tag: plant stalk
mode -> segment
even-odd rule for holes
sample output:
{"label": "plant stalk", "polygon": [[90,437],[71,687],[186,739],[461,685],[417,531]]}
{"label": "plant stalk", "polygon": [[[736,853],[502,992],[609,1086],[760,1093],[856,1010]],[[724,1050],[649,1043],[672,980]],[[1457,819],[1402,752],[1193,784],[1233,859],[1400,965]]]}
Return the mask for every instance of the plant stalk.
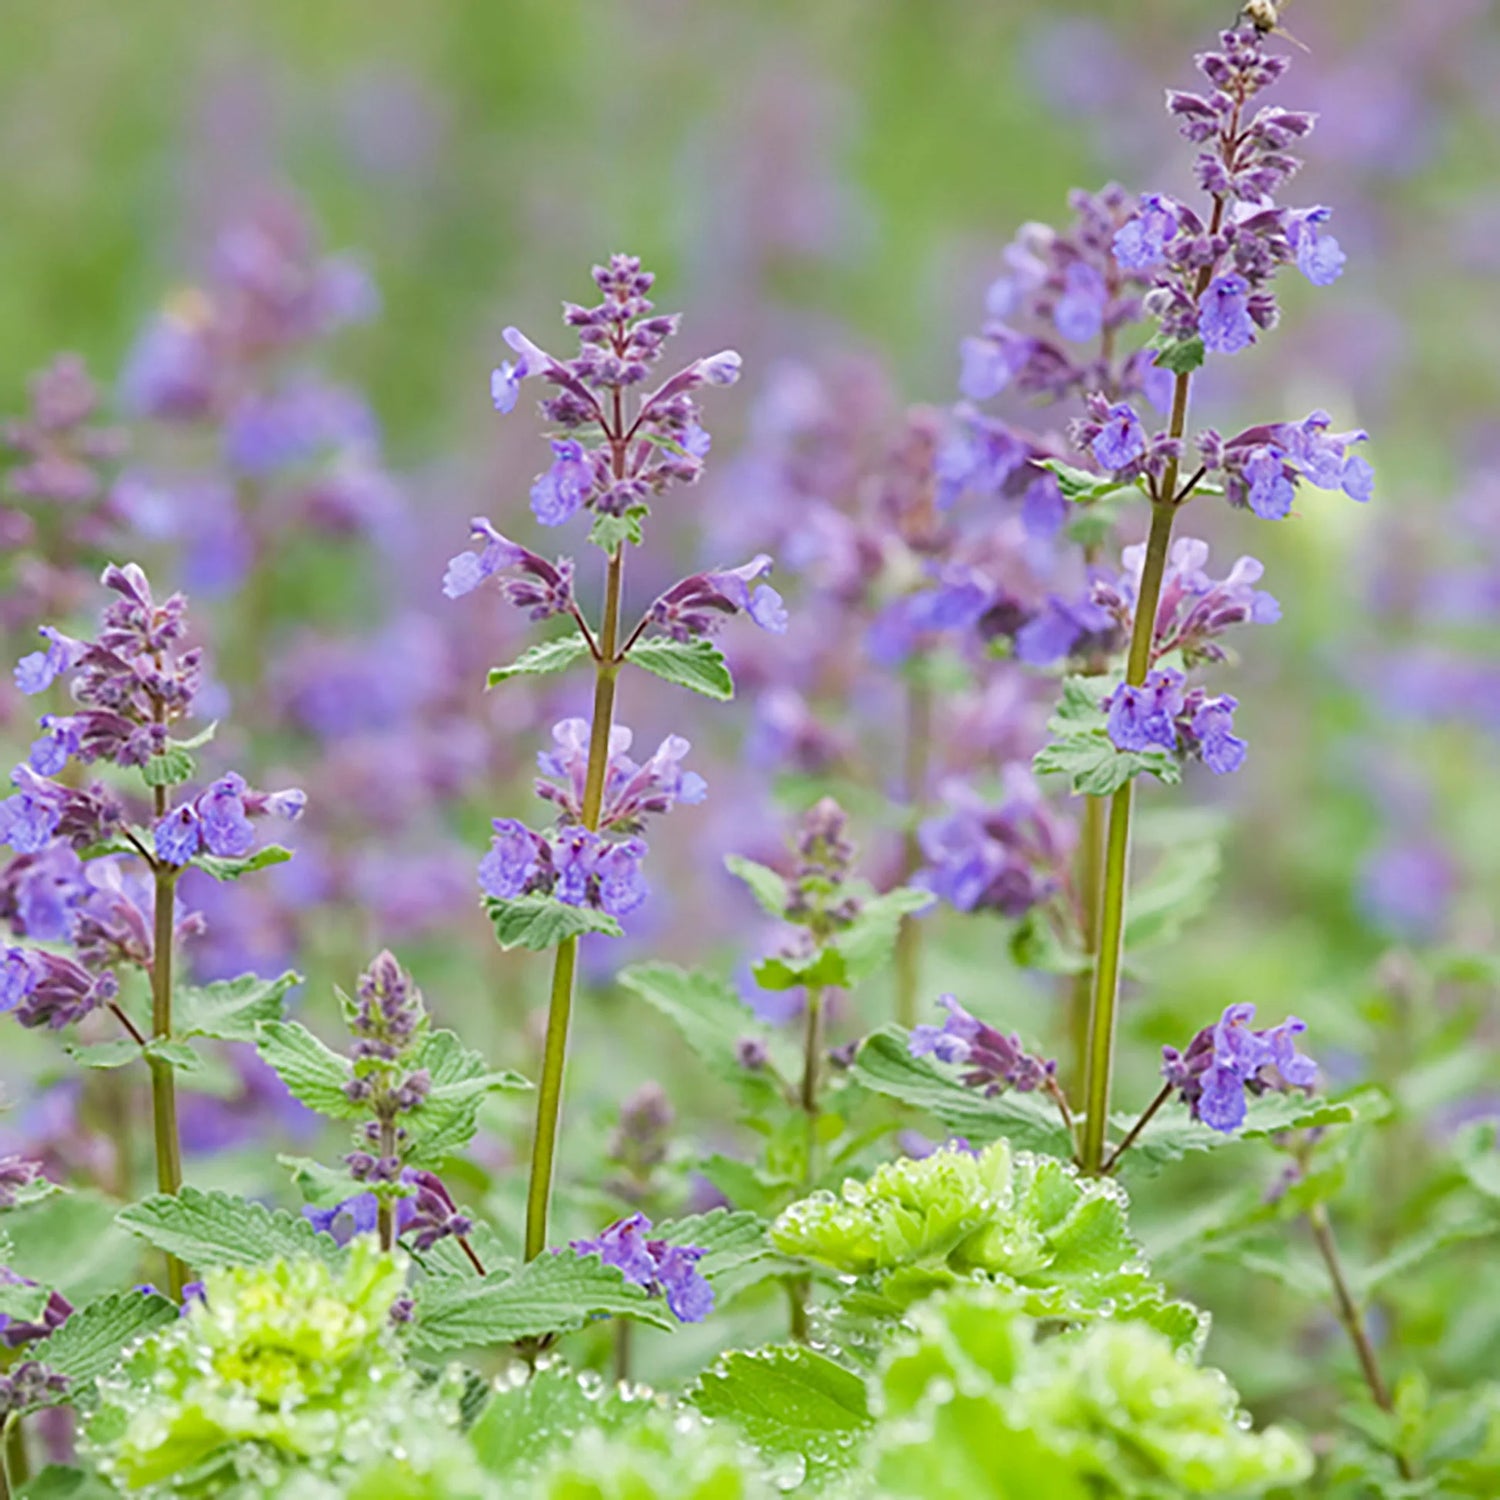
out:
{"label": "plant stalk", "polygon": [[31,1468],[23,1419],[20,1415],[13,1415],[6,1424],[4,1439],[4,1462],[0,1466],[0,1475],[4,1476],[6,1483],[0,1495],[6,1496],[26,1485],[31,1477]]}
{"label": "plant stalk", "polygon": [[[158,861],[154,865],[154,941],[152,971],[152,1039],[158,1042],[172,1039],[173,962],[176,870]],[[182,1185],[181,1149],[178,1127],[174,1067],[166,1059],[148,1055],[152,1091],[154,1140],[158,1191],[175,1197]],[[179,1303],[188,1278],[186,1265],[175,1256],[167,1255],[168,1294]],[[166,815],[166,788],[156,788],[157,816]]]}
{"label": "plant stalk", "polygon": [[[556,1159],[568,1035],[576,979],[578,938],[571,936],[558,945],[555,957],[528,1190],[524,1256],[529,1261],[546,1250],[549,1209]],[[609,557],[604,613],[599,640],[589,754],[582,809],[584,827],[597,832],[604,797],[619,659],[618,653],[624,558],[622,545]]]}
{"label": "plant stalk", "polygon": [[[918,871],[923,859],[917,828],[925,805],[930,768],[933,724],[933,702],[931,685],[918,677],[907,683],[906,730],[903,773],[903,792],[909,824],[903,840],[901,879],[904,884]],[[919,918],[907,913],[900,919],[895,952],[895,1019],[906,1028],[916,1025],[920,986],[922,930]]]}
{"label": "plant stalk", "polygon": [[[808,989],[804,1022],[803,1067],[797,1100],[805,1118],[805,1153],[803,1179],[804,1193],[812,1190],[817,1178],[817,1160],[819,1105],[824,1035],[826,991],[819,989]],[[790,1315],[790,1335],[794,1342],[806,1342],[808,1337],[807,1303],[811,1288],[811,1279],[805,1275],[788,1279],[787,1286]]]}
{"label": "plant stalk", "polygon": [[[377,1232],[380,1249],[385,1252],[393,1251],[396,1243],[396,1216],[395,1201],[382,1193],[377,1196]],[[383,1161],[391,1159],[396,1153],[396,1133],[393,1121],[383,1119],[380,1124],[380,1156]]]}
{"label": "plant stalk", "polygon": [[1087,797],[1085,803],[1077,865],[1079,915],[1083,952],[1089,963],[1071,980],[1068,1020],[1072,1064],[1067,1086],[1080,1092],[1084,1089],[1088,1066],[1090,1019],[1098,949],[1100,905],[1107,826],[1105,798]]}

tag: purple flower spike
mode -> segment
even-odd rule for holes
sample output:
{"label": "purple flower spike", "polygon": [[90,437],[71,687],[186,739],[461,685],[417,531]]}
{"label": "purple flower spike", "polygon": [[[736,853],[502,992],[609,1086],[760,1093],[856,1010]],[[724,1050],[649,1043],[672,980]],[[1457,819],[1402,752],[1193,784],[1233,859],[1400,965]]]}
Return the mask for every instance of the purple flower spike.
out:
{"label": "purple flower spike", "polygon": [[1322,227],[1331,218],[1331,209],[1320,206],[1289,215],[1289,239],[1295,254],[1297,267],[1311,284],[1321,287],[1331,285],[1342,274],[1347,258],[1336,238],[1323,232]]}
{"label": "purple flower spike", "polygon": [[1126,401],[1110,405],[1104,425],[1091,444],[1091,452],[1103,468],[1116,473],[1129,467],[1145,454],[1147,445],[1145,431],[1133,408]]}
{"label": "purple flower spike", "polygon": [[1175,720],[1183,708],[1184,675],[1172,669],[1158,669],[1148,673],[1145,683],[1138,687],[1123,683],[1104,703],[1108,711],[1107,728],[1110,739],[1118,750],[1140,752],[1156,747],[1176,751],[1178,740]]}
{"label": "purple flower spike", "polygon": [[14,673],[16,684],[23,693],[33,695],[46,690],[61,675],[73,669],[84,649],[83,644],[64,635],[49,626],[41,626],[38,631],[49,641],[46,650],[29,654],[17,663]]}
{"label": "purple flower spike", "polygon": [[1115,235],[1112,244],[1116,260],[1122,269],[1139,272],[1149,270],[1160,264],[1165,257],[1167,241],[1176,233],[1178,219],[1176,209],[1171,199],[1155,194],[1143,194],[1136,213]]}
{"label": "purple flower spike", "polygon": [[[489,579],[497,578],[502,595],[514,606],[527,611],[530,619],[540,620],[573,610],[573,561],[560,558],[555,565],[500,534],[486,518],[476,516],[471,524],[471,536],[484,544],[480,552],[462,552],[450,560],[443,582],[444,595],[455,599],[469,593]],[[520,577],[502,578],[498,576],[514,568]]]}
{"label": "purple flower spike", "polygon": [[1059,332],[1071,342],[1088,343],[1099,337],[1108,299],[1105,278],[1097,268],[1083,261],[1074,261],[1064,273],[1064,292],[1056,304],[1054,319]]}
{"label": "purple flower spike", "polygon": [[1047,1086],[1055,1073],[1056,1063],[1027,1054],[1017,1035],[1006,1036],[974,1017],[951,994],[942,996],[938,1002],[949,1014],[941,1026],[923,1025],[913,1028],[908,1043],[911,1056],[932,1056],[941,1062],[966,1068],[962,1081],[966,1087],[982,1088],[987,1098],[1009,1089],[1030,1093]]}
{"label": "purple flower spike", "polygon": [[605,1264],[619,1269],[626,1279],[644,1288],[651,1296],[664,1296],[670,1310],[682,1322],[701,1322],[715,1306],[713,1289],[697,1267],[706,1252],[698,1248],[673,1245],[661,1240],[648,1238],[652,1222],[643,1214],[638,1212],[607,1227],[596,1238],[570,1241],[570,1248],[578,1255],[598,1255]]}
{"label": "purple flower spike", "polygon": [[201,841],[205,848],[214,855],[229,858],[241,858],[249,854],[255,843],[254,829],[247,815],[244,797],[247,787],[244,778],[235,773],[230,773],[212,784],[197,800]]}
{"label": "purple flower spike", "polygon": [[1255,326],[1249,312],[1249,282],[1236,272],[1215,277],[1206,289],[1200,309],[1198,330],[1208,350],[1226,355],[1240,352],[1254,341]]}
{"label": "purple flower spike", "polygon": [[154,849],[159,859],[172,866],[185,866],[202,847],[202,827],[196,811],[191,804],[184,804],[159,821],[154,827]]}
{"label": "purple flower spike", "polygon": [[661,595],[648,610],[649,621],[680,642],[712,633],[722,618],[744,612],[765,631],[778,634],[786,631],[790,619],[780,594],[768,584],[756,582],[772,570],[772,559],[764,553],[738,568],[717,570],[691,575]]}
{"label": "purple flower spike", "polygon": [[1256,1007],[1248,1003],[1228,1006],[1217,1023],[1200,1031],[1183,1052],[1164,1046],[1162,1075],[1190,1108],[1192,1115],[1219,1132],[1232,1133],[1243,1124],[1247,1111],[1246,1095],[1257,1096],[1271,1090],[1311,1089],[1317,1081],[1317,1065],[1297,1050],[1295,1039],[1305,1030],[1305,1024],[1293,1016],[1274,1028],[1258,1030],[1252,1026]]}
{"label": "purple flower spike", "polygon": [[595,484],[595,469],[591,458],[577,439],[554,439],[551,443],[553,462],[547,471],[536,479],[530,491],[531,508],[537,520],[545,526],[557,526],[565,523],[584,506]]}
{"label": "purple flower spike", "polygon": [[526,892],[533,877],[538,871],[541,852],[539,838],[516,819],[495,819],[492,825],[494,832],[490,851],[479,865],[479,883],[486,894],[500,900],[512,900]]}

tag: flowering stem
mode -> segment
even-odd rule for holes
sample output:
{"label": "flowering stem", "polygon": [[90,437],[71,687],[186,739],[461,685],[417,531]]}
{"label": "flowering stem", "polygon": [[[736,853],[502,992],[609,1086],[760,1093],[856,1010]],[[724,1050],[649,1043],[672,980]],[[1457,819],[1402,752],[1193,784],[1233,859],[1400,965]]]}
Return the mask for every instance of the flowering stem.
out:
{"label": "flowering stem", "polygon": [[487,1276],[487,1270],[468,1238],[460,1234],[457,1238],[459,1246],[479,1277]]}
{"label": "flowering stem", "polygon": [[[154,941],[152,971],[152,1040],[170,1040],[172,1033],[172,1011],[175,890],[177,871],[158,861],[153,861],[155,882],[154,899]],[[151,1075],[155,1150],[158,1191],[175,1197],[182,1184],[181,1150],[178,1130],[174,1066],[166,1058],[153,1056],[147,1057]],[[167,1275],[169,1292],[174,1301],[180,1301],[187,1278],[186,1266],[175,1256],[167,1255]],[[157,788],[158,817],[165,816],[166,788]]]}
{"label": "flowering stem", "polygon": [[[1111,797],[1099,918],[1099,943],[1089,1030],[1086,1081],[1086,1117],[1084,1122],[1081,1167],[1090,1174],[1103,1171],[1122,960],[1133,786],[1128,780]],[[1149,670],[1155,622],[1171,538],[1175,507],[1170,499],[1154,501],[1142,575],[1139,586],[1125,681],[1137,687],[1143,683]],[[1173,436],[1179,436],[1185,423],[1188,376],[1179,376],[1173,411]],[[1160,492],[1169,497],[1176,493],[1177,465],[1170,464]]]}
{"label": "flowering stem", "polygon": [[[1377,1406],[1386,1414],[1394,1414],[1394,1404],[1365,1325],[1363,1316],[1350,1290],[1325,1204],[1317,1203],[1306,1214],[1317,1247],[1328,1271],[1338,1317],[1352,1343],[1366,1383]],[[1394,1459],[1403,1478],[1410,1481],[1416,1478],[1415,1467],[1404,1452],[1395,1452]]]}
{"label": "flowering stem", "polygon": [[1085,803],[1078,855],[1077,887],[1081,939],[1087,964],[1072,980],[1068,1019],[1073,1061],[1069,1086],[1082,1091],[1087,1073],[1089,1041],[1089,1022],[1099,937],[1099,912],[1106,833],[1106,802],[1101,797],[1087,797]]}
{"label": "flowering stem", "polygon": [[30,1478],[30,1464],[22,1416],[13,1414],[6,1423],[4,1447],[4,1462],[0,1469],[8,1481],[5,1494],[24,1486]]}
{"label": "flowering stem", "polygon": [[1112,1173],[1124,1155],[1135,1143],[1145,1128],[1160,1109],[1171,1097],[1173,1089],[1169,1083],[1162,1088],[1142,1113],[1121,1142],[1111,1153],[1103,1165],[1102,1171],[1106,1174]]}
{"label": "flowering stem", "polygon": [[[394,1248],[396,1239],[395,1226],[395,1205],[393,1200],[381,1192],[377,1197],[377,1227],[378,1241],[382,1251],[389,1252]],[[396,1155],[396,1141],[394,1121],[382,1119],[380,1125],[380,1138],[379,1151],[382,1162],[388,1161]]]}
{"label": "flowering stem", "polygon": [[[810,989],[807,996],[804,1031],[803,1066],[798,1098],[806,1125],[803,1183],[804,1192],[811,1192],[817,1175],[817,1145],[819,1110],[819,1093],[823,1047],[826,992],[821,989]],[[807,1303],[811,1288],[810,1278],[805,1275],[787,1279],[790,1319],[790,1337],[797,1342],[806,1342],[808,1338]]]}
{"label": "flowering stem", "polygon": [[111,1002],[109,1008],[135,1043],[143,1048],[148,1040],[135,1025],[126,1013],[117,1003]]}
{"label": "flowering stem", "polygon": [[[907,684],[906,733],[903,775],[906,814],[910,821],[903,841],[902,882],[907,882],[922,864],[917,825],[922,813],[929,772],[932,730],[932,693],[930,684],[916,677]],[[902,917],[895,951],[896,1021],[909,1029],[916,1024],[920,982],[921,928],[918,919],[909,914]]]}
{"label": "flowering stem", "polygon": [[[528,1189],[525,1246],[525,1259],[532,1260],[546,1249],[550,1195],[554,1173],[568,1035],[576,975],[578,938],[571,936],[558,945],[555,958]],[[623,550],[621,546],[611,555],[607,569],[605,605],[599,640],[589,755],[582,806],[582,820],[586,829],[596,832],[602,808],[608,762],[619,659],[619,628],[623,586]]]}

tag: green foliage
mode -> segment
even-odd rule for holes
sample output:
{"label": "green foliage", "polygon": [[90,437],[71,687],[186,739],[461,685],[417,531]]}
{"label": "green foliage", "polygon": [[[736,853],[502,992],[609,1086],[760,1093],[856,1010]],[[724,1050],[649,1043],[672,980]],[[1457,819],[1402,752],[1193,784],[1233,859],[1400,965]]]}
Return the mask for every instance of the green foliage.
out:
{"label": "green foliage", "polygon": [[191,864],[221,882],[237,880],[247,874],[287,862],[292,858],[292,851],[272,843],[245,857],[224,857],[203,853],[192,856]]}
{"label": "green foliage", "polygon": [[534,894],[507,901],[488,899],[486,905],[500,947],[505,951],[518,947],[533,951],[547,950],[568,939],[591,933],[620,937],[622,930],[615,919],[602,911],[568,905],[549,895]]}
{"label": "green foliage", "polygon": [[132,1290],[113,1293],[74,1312],[56,1332],[33,1348],[30,1355],[69,1379],[74,1384],[68,1399],[79,1399],[83,1389],[114,1367],[123,1348],[144,1335],[176,1320],[180,1311],[171,1300],[160,1295]]}
{"label": "green foliage", "polygon": [[1148,343],[1147,347],[1158,351],[1153,363],[1177,375],[1190,374],[1202,366],[1206,357],[1204,341],[1198,336],[1177,340],[1171,339],[1159,332]]}
{"label": "green foliage", "polygon": [[719,701],[729,701],[734,695],[733,680],[722,652],[710,641],[700,638],[682,642],[667,638],[641,639],[632,647],[627,660],[667,681]]}
{"label": "green foliage", "polygon": [[844,927],[829,936],[806,957],[771,957],[756,965],[753,976],[761,987],[775,992],[804,986],[849,988],[871,977],[890,962],[903,916],[925,909],[932,901],[931,893],[901,886],[889,892],[863,898],[857,915]]}
{"label": "green foliage", "polygon": [[880,1166],[867,1182],[847,1180],[838,1196],[822,1191],[791,1206],[772,1226],[771,1242],[785,1254],[800,1256],[841,1275],[864,1278],[875,1294],[861,1300],[867,1309],[898,1314],[924,1295],[975,1275],[1006,1288],[1014,1304],[1029,1315],[1079,1322],[1107,1316],[1142,1318],[1183,1344],[1194,1345],[1203,1335],[1205,1323],[1188,1305],[1170,1302],[1162,1286],[1151,1277],[1128,1227],[1124,1194],[1110,1181],[1083,1178],[1064,1161],[1014,1152],[999,1140],[978,1155],[948,1146],[921,1160],[905,1158]]}
{"label": "green foliage", "polygon": [[517,660],[506,666],[489,669],[487,685],[491,687],[520,676],[548,675],[564,671],[589,654],[587,643],[581,633],[574,632],[554,639],[536,643],[528,648]]}
{"label": "green foliage", "polygon": [[3,1214],[4,1231],[10,1242],[6,1262],[16,1273],[59,1290],[78,1306],[120,1288],[123,1267],[133,1267],[138,1246],[116,1223],[118,1205],[102,1195],[88,1190],[52,1192]]}
{"label": "green foliage", "polygon": [[725,858],[725,867],[745,884],[763,911],[770,916],[784,921],[788,908],[790,894],[787,880],[774,869],[742,856],[730,855]]}
{"label": "green foliage", "polygon": [[173,996],[174,1032],[181,1037],[199,1036],[239,1042],[256,1042],[258,1023],[280,1020],[286,993],[303,982],[303,976],[293,971],[288,971],[274,979],[266,979],[254,974],[246,974],[232,980],[216,981],[203,986],[181,985],[175,987]]}
{"label": "green foliage", "polygon": [[496,1091],[530,1089],[530,1082],[512,1070],[490,1070],[481,1054],[465,1046],[454,1032],[446,1030],[428,1031],[417,1047],[413,1066],[428,1073],[432,1085],[422,1103],[402,1118],[410,1139],[405,1161],[411,1166],[432,1166],[467,1145],[477,1131],[478,1113],[488,1095]]}
{"label": "green foliage", "polygon": [[649,508],[641,503],[630,507],[621,515],[596,514],[589,535],[590,542],[608,553],[614,553],[624,542],[638,547],[643,541],[642,523],[649,515]]}
{"label": "green foliage", "polygon": [[293,1096],[315,1112],[328,1118],[348,1120],[364,1118],[365,1107],[349,1098],[346,1091],[355,1076],[349,1059],[333,1051],[303,1025],[293,1021],[269,1021],[257,1026],[256,1043],[259,1055],[277,1074]]}
{"label": "green foliage", "polygon": [[1120,496],[1137,497],[1143,493],[1138,484],[1121,485],[1111,476],[1071,466],[1055,459],[1034,460],[1036,467],[1046,470],[1055,477],[1064,500],[1077,504],[1087,504],[1110,501]]}
{"label": "green foliage", "polygon": [[281,1494],[292,1474],[320,1479],[355,1478],[368,1489],[371,1474],[389,1474],[388,1494],[429,1492],[411,1486],[436,1470],[452,1475],[464,1492],[463,1469],[474,1470],[464,1445],[440,1439],[457,1428],[460,1380],[452,1375],[427,1384],[402,1365],[390,1308],[405,1286],[403,1263],[358,1240],[336,1269],[320,1258],[306,1256],[211,1273],[205,1278],[208,1307],[195,1306],[147,1339],[114,1374],[99,1382],[100,1405],[86,1432],[100,1470],[122,1489],[188,1496]]}
{"label": "green foliage", "polygon": [[819,1352],[799,1345],[727,1353],[699,1378],[687,1398],[707,1419],[735,1427],[773,1466],[790,1459],[801,1459],[809,1482],[815,1484],[853,1465],[872,1423],[864,1379]]}
{"label": "green foliage", "polygon": [[118,1222],[151,1244],[196,1267],[250,1266],[280,1257],[305,1256],[334,1260],[343,1255],[330,1237],[318,1234],[304,1218],[246,1201],[221,1191],[207,1192],[185,1185],[176,1196],[158,1194],[119,1212]]}
{"label": "green foliage", "polygon": [[141,768],[142,779],[148,788],[168,787],[186,782],[192,778],[196,769],[195,759],[186,749],[178,745],[170,745],[164,753],[151,756]]}
{"label": "green foliage", "polygon": [[912,1334],[896,1341],[883,1362],[877,1404],[885,1419],[876,1434],[871,1465],[880,1495],[938,1500],[1034,1500],[1157,1500],[1180,1496],[1247,1497],[1306,1480],[1313,1466],[1304,1445],[1279,1428],[1254,1434],[1238,1410],[1236,1395],[1219,1372],[1196,1367],[1158,1333],[1138,1324],[1103,1322],[1057,1337],[1037,1339],[1035,1328],[1000,1289],[970,1286],[929,1301],[911,1313]]}
{"label": "green foliage", "polygon": [[1181,765],[1174,754],[1157,746],[1143,752],[1120,752],[1109,738],[1102,701],[1118,684],[1107,678],[1073,676],[1064,680],[1060,702],[1048,726],[1055,737],[1034,756],[1033,767],[1040,774],[1054,773],[1067,775],[1074,794],[1107,797],[1133,778],[1148,771],[1166,784],[1176,784],[1181,778]]}

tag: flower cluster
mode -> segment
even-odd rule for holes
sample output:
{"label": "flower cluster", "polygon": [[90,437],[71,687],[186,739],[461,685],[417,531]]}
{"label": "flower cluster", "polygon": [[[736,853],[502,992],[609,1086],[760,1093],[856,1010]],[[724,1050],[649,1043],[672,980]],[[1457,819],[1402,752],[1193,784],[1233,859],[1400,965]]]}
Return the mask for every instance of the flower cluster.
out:
{"label": "flower cluster", "polygon": [[1006,767],[1002,800],[993,805],[970,786],[955,782],[943,788],[944,812],[920,825],[919,838],[924,863],[916,881],[961,912],[992,911],[1008,917],[1020,917],[1061,890],[1074,839],[1074,829],[1043,795],[1030,771],[1019,764]]}
{"label": "flower cluster", "polygon": [[1230,504],[1247,508],[1264,519],[1283,519],[1290,513],[1298,483],[1306,481],[1325,491],[1341,491],[1361,503],[1373,497],[1374,473],[1369,461],[1352,449],[1369,436],[1362,429],[1332,434],[1330,414],[1318,409],[1300,422],[1257,425],[1226,440],[1211,428],[1199,435],[1198,447],[1206,472],[1221,473]]}
{"label": "flower cluster", "polygon": [[940,1026],[925,1024],[913,1028],[908,1043],[911,1056],[932,1056],[939,1062],[964,1068],[961,1080],[966,1087],[982,1089],[987,1098],[1010,1089],[1028,1093],[1055,1087],[1056,1062],[1028,1054],[1017,1034],[1005,1035],[972,1016],[951,994],[940,997],[939,1003],[949,1014]]}
{"label": "flower cluster", "polygon": [[1151,670],[1140,687],[1122,683],[1102,702],[1107,714],[1107,732],[1117,750],[1142,752],[1157,748],[1179,755],[1200,758],[1216,775],[1237,771],[1245,760],[1247,742],[1233,733],[1233,714],[1238,702],[1230,695],[1209,696],[1203,687],[1186,688],[1183,673],[1169,668]]}
{"label": "flower cluster", "polygon": [[70,1378],[36,1361],[28,1359],[0,1375],[0,1421],[22,1414],[39,1406],[49,1405],[54,1398],[64,1395],[70,1390]]}
{"label": "flower cluster", "polygon": [[1311,1089],[1318,1079],[1317,1065],[1299,1051],[1295,1040],[1306,1028],[1304,1022],[1292,1016],[1273,1028],[1253,1029],[1256,1006],[1244,1002],[1227,1007],[1217,1024],[1202,1029],[1183,1051],[1164,1046],[1162,1074],[1168,1085],[1189,1107],[1193,1116],[1218,1131],[1229,1133],[1239,1128],[1246,1116],[1246,1094],[1257,1096],[1270,1090]]}
{"label": "flower cluster", "polygon": [[677,315],[656,315],[647,294],[655,280],[636,257],[618,254],[592,272],[603,300],[591,307],[565,303],[564,322],[579,333],[580,353],[567,361],[554,358],[514,327],[505,328],[504,339],[518,358],[504,362],[492,373],[491,394],[496,409],[505,414],[515,409],[522,382],[535,377],[557,388],[557,394],[540,402],[545,419],[568,435],[552,439],[552,463],[531,488],[531,507],[538,521],[550,527],[563,524],[583,508],[602,516],[638,519],[646,513],[650,499],[676,484],[692,484],[700,477],[709,442],[691,393],[707,385],[727,386],[739,379],[740,357],[730,350],[695,360],[644,395],[627,421],[623,396],[646,382],[678,325]]}
{"label": "flower cluster", "polygon": [[[1151,654],[1153,662],[1173,652],[1180,652],[1186,665],[1226,659],[1216,638],[1233,627],[1246,623],[1271,624],[1280,618],[1280,606],[1273,595],[1256,587],[1265,569],[1255,557],[1241,556],[1224,579],[1212,579],[1206,571],[1209,552],[1207,543],[1183,536],[1172,543],[1164,574],[1154,627]],[[1131,631],[1145,558],[1144,545],[1129,546],[1122,552],[1123,571],[1115,579],[1096,574],[1091,587],[1091,604],[1106,611],[1123,633]]]}
{"label": "flower cluster", "polygon": [[680,581],[654,601],[647,613],[647,622],[675,640],[686,641],[711,634],[722,619],[743,613],[763,629],[776,634],[785,633],[790,619],[780,594],[769,584],[757,582],[772,570],[772,560],[768,554],[761,554],[738,568],[703,571]]}
{"label": "flower cluster", "polygon": [[643,1214],[638,1212],[611,1225],[594,1238],[570,1241],[570,1248],[579,1255],[598,1255],[605,1264],[619,1269],[626,1278],[654,1295],[664,1296],[672,1313],[682,1322],[701,1322],[714,1308],[713,1289],[697,1267],[706,1252],[696,1247],[674,1245],[660,1239],[650,1239],[651,1221]]}
{"label": "flower cluster", "polygon": [[649,1081],[638,1089],[622,1103],[617,1123],[607,1138],[605,1155],[614,1170],[604,1184],[607,1190],[632,1207],[643,1203],[656,1191],[658,1172],[667,1162],[670,1150],[670,1135],[677,1115],[660,1084]]}

